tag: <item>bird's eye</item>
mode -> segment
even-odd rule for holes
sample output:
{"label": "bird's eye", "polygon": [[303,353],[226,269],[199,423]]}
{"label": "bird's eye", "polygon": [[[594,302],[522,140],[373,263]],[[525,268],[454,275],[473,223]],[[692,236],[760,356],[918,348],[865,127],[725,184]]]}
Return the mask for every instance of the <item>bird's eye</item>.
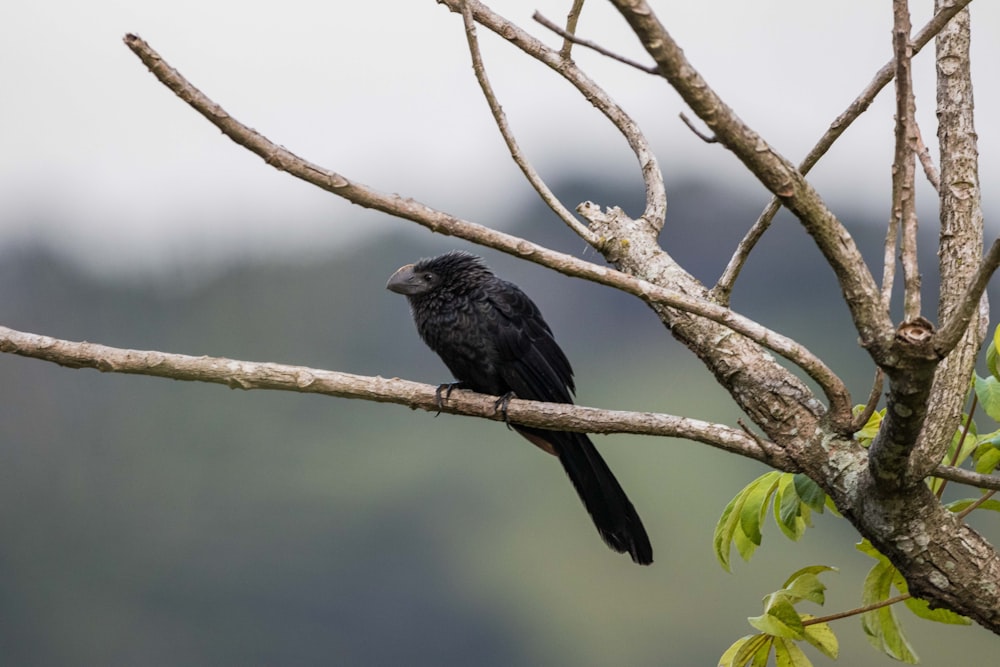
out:
{"label": "bird's eye", "polygon": [[423,274],[423,281],[429,284],[433,284],[438,281],[438,277],[436,273],[428,272]]}

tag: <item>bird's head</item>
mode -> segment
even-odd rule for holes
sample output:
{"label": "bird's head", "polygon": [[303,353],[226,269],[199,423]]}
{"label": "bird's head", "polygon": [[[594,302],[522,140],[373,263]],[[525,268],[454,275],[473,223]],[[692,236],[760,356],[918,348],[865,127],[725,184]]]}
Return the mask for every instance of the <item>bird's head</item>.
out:
{"label": "bird's head", "polygon": [[423,259],[414,264],[408,264],[398,269],[390,278],[386,286],[388,290],[409,297],[418,297],[442,289],[455,290],[460,287],[473,287],[480,277],[487,277],[492,275],[479,257],[463,251],[452,251],[436,257]]}

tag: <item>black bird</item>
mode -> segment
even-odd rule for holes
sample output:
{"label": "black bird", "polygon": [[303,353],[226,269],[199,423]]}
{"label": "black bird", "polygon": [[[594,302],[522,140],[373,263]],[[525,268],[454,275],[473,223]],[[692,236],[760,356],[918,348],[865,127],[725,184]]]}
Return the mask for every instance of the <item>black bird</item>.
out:
{"label": "black bird", "polygon": [[[390,278],[386,288],[407,297],[418,332],[426,344],[439,355],[458,382],[438,389],[462,388],[499,397],[498,407],[511,397],[548,402],[571,403],[574,390],[573,370],[536,305],[515,285],[492,274],[479,257],[462,251],[454,251],[399,268]],[[589,438],[584,434],[513,425],[515,430],[539,448],[558,457],[606,544],[618,553],[629,553],[634,562],[645,565],[652,563],[652,547],[636,510]]]}

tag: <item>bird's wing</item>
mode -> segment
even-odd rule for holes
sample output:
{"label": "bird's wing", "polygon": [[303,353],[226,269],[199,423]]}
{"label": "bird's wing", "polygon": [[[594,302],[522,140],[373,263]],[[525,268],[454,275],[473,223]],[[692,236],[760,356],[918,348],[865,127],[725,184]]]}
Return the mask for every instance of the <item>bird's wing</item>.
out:
{"label": "bird's wing", "polygon": [[490,291],[489,298],[497,316],[494,321],[497,349],[500,356],[499,371],[516,396],[523,399],[571,403],[574,385],[572,368],[565,355],[555,341],[551,331],[536,305],[519,288],[505,281],[498,281],[497,288]]}

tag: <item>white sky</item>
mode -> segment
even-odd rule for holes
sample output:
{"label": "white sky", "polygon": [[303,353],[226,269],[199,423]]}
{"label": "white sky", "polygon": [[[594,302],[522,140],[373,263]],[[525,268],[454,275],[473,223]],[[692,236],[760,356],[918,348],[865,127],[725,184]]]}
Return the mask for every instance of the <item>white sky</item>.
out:
{"label": "white sky", "polygon": [[[157,82],[121,42],[125,32],[135,32],[230,113],[303,157],[383,190],[394,191],[491,225],[504,221],[504,203],[527,192],[489,117],[471,71],[460,18],[432,0],[384,0],[380,2],[232,1],[54,0],[32,3],[5,2],[0,10],[0,246],[40,238],[103,269],[139,269],[221,256],[271,253],[293,256],[343,246],[366,231],[398,228],[409,224],[360,210],[272,169],[227,139]],[[796,162],[890,56],[891,3],[887,0],[701,0],[652,0],[653,7],[709,83],[777,149]],[[576,170],[616,180],[640,178],[626,145],[596,112],[555,75],[481,29],[487,67],[521,143],[549,181]],[[577,58],[645,128],[670,179],[704,174],[734,188],[757,187],[723,148],[702,144],[676,118],[684,106],[664,82],[577,49]],[[829,201],[853,200],[887,210],[892,118],[891,91],[887,91],[815,171],[813,181]],[[983,185],[989,198],[1000,175],[1000,84],[993,69],[1000,63],[1000,3],[981,0],[972,4],[974,64]],[[591,0],[585,8],[579,34],[640,60],[647,60],[621,19],[604,0]],[[534,9],[561,23],[571,0],[494,0],[492,7],[553,45],[560,41],[530,19]],[[932,46],[916,62],[918,111],[926,141],[935,142]],[[916,28],[929,18],[932,1],[912,2]]]}

